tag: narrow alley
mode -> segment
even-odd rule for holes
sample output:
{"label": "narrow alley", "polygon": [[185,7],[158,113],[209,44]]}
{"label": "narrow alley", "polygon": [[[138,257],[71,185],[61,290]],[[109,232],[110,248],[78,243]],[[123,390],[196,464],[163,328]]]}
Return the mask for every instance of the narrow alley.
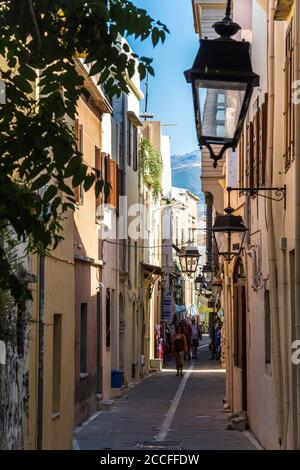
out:
{"label": "narrow alley", "polygon": [[205,335],[198,350],[198,359],[189,363],[185,361],[185,372],[182,378],[176,376],[173,361],[169,360],[166,368],[161,373],[154,373],[128,390],[122,398],[115,401],[111,410],[98,413],[95,418],[75,430],[74,437],[74,448],[79,450],[127,450],[150,449],[213,450],[255,450],[254,444],[247,438],[247,434],[226,429],[228,424],[227,415],[223,408],[223,401],[225,390],[225,371],[220,368],[219,362],[210,359],[210,354],[208,348],[208,337]]}

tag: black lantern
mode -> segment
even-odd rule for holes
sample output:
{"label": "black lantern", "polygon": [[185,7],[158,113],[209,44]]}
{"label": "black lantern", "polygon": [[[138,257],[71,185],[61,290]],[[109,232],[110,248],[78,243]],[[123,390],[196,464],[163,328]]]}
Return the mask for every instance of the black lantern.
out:
{"label": "black lantern", "polygon": [[202,276],[198,275],[195,280],[194,282],[195,284],[195,288],[198,293],[200,293],[204,280]]}
{"label": "black lantern", "polygon": [[213,274],[213,270],[212,266],[208,263],[205,264],[207,265],[203,266],[202,271],[204,277],[207,283],[211,283],[212,281]]}
{"label": "black lantern", "polygon": [[189,246],[182,248],[179,253],[179,259],[181,267],[182,272],[187,274],[190,276],[195,273],[196,273],[198,266],[200,255],[199,251],[197,247]]}
{"label": "black lantern", "polygon": [[232,214],[233,210],[230,206],[226,210],[225,208],[226,215],[217,215],[215,223],[213,229],[213,233],[219,255],[224,256],[226,260],[230,262],[235,256],[239,256],[243,247],[245,236],[247,229],[244,224],[243,220],[241,216],[235,216]]}
{"label": "black lantern", "polygon": [[192,84],[197,133],[200,147],[205,146],[209,149],[211,157],[214,161],[214,168],[223,156],[226,150],[230,148],[236,149],[238,144],[254,87],[259,85],[259,76],[253,72],[250,54],[250,43],[243,41],[237,41],[231,38],[241,27],[231,20],[231,2],[228,1],[226,16],[223,20],[213,25],[215,32],[221,36],[215,40],[201,39],[199,50],[192,68],[184,73],[187,81]]}

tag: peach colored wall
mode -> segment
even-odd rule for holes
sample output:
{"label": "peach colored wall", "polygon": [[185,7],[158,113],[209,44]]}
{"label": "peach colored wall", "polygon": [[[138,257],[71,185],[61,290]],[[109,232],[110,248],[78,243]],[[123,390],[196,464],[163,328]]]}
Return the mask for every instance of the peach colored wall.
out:
{"label": "peach colored wall", "polygon": [[[75,365],[75,424],[81,423],[97,410],[97,378],[102,372],[97,368],[99,360],[97,356],[97,295],[99,284],[101,280],[101,269],[87,260],[83,261],[76,260],[75,269],[76,287],[75,298],[76,332]],[[90,258],[98,262],[101,255],[101,245],[99,245],[98,232],[99,227],[95,217],[95,192],[91,189],[84,194],[83,204],[79,204],[74,217],[75,222],[74,233],[75,248],[74,248],[75,256]],[[102,127],[101,123],[102,117],[97,110],[91,107],[81,98],[78,104],[78,116],[79,124],[83,126],[83,158],[91,170],[95,165],[95,146],[102,149]],[[81,303],[88,303],[88,327],[87,376],[80,376],[80,327]],[[105,318],[102,310],[102,326]],[[102,349],[103,347],[103,330],[102,333]]]}

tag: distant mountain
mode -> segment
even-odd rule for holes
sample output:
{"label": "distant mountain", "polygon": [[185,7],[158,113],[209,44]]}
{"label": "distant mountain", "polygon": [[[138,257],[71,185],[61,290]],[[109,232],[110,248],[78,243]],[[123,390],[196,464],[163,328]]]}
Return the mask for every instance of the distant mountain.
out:
{"label": "distant mountain", "polygon": [[191,152],[184,155],[175,155],[171,156],[172,180],[172,186],[187,189],[200,198],[199,204],[205,204],[204,194],[201,191],[201,183],[200,179],[201,173],[201,169],[200,154],[199,150],[195,150]]}

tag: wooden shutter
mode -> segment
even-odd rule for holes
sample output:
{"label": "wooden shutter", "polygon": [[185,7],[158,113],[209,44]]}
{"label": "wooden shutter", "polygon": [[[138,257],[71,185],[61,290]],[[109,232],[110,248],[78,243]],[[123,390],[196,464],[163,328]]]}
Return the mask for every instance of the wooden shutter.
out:
{"label": "wooden shutter", "polygon": [[253,123],[251,122],[247,125],[246,146],[246,186],[251,188],[252,186],[253,188]]}
{"label": "wooden shutter", "polygon": [[244,147],[245,143],[244,130],[241,135],[240,141],[239,144],[239,173],[238,186],[241,187],[239,188],[244,187],[244,175],[245,159],[244,161],[245,155],[245,151]]}
{"label": "wooden shutter", "polygon": [[[96,176],[97,178],[102,177],[102,154],[100,150],[96,145],[95,147],[95,164]],[[101,193],[97,196],[96,201],[96,209],[101,205],[102,201],[102,193]]]}
{"label": "wooden shutter", "polygon": [[253,120],[253,186],[257,188],[259,185],[259,113],[257,112]]}
{"label": "wooden shutter", "polygon": [[[110,171],[109,158],[110,158],[109,154],[103,153],[103,171],[102,173],[104,181],[110,183]],[[105,196],[104,199],[104,203],[107,204],[109,203],[109,197]]]}
{"label": "wooden shutter", "polygon": [[109,198],[109,203],[112,207],[117,208],[117,165],[115,161],[111,160],[109,160],[109,180],[108,180],[111,186]]}
{"label": "wooden shutter", "polygon": [[259,111],[259,186],[264,186],[266,182],[266,170],[267,148],[267,144],[268,122],[268,95],[266,95],[266,98]]}

